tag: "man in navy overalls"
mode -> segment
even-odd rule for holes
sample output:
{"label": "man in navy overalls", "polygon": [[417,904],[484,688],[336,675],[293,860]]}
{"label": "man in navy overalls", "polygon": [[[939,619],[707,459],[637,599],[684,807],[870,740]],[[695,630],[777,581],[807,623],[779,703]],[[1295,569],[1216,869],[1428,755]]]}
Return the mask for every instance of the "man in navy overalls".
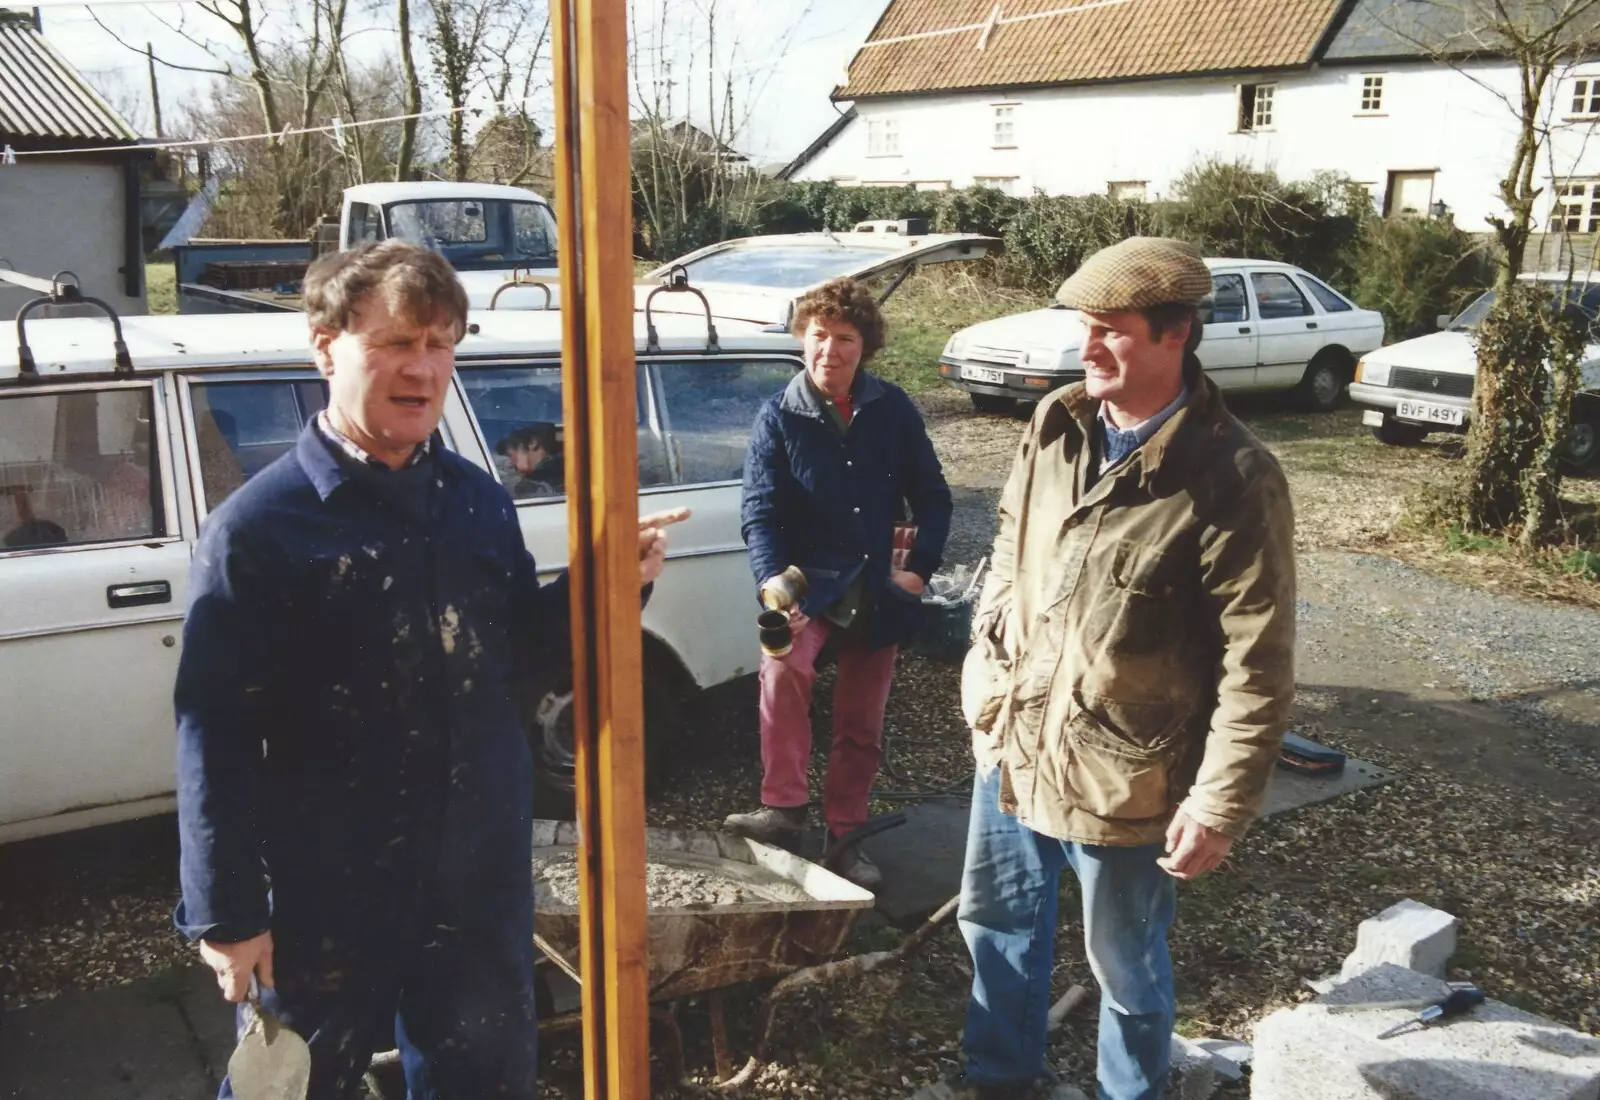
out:
{"label": "man in navy overalls", "polygon": [[[467,319],[467,299],[449,264],[439,255],[393,240],[323,259],[309,271],[303,287],[316,361],[329,386],[329,406],[284,454],[210,515],[197,548],[176,694],[182,898],[175,918],[236,1004],[259,977],[262,1003],[308,1040],[312,1054],[311,1100],[357,1096],[372,1051],[397,1044],[414,1100],[534,1097],[536,1023],[532,988],[531,759],[519,718],[518,683],[567,656],[568,595],[565,577],[541,589],[509,496],[491,475],[438,445],[436,434]],[[641,578],[647,586],[662,569],[666,541],[655,528],[641,528]]]}

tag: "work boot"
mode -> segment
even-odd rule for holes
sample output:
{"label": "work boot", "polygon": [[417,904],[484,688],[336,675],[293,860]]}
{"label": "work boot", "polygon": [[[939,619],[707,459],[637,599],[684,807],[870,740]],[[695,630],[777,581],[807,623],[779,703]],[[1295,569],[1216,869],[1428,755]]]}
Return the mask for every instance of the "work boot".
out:
{"label": "work boot", "polygon": [[856,885],[870,891],[875,891],[882,884],[882,873],[876,864],[856,845],[847,849],[838,856],[834,869],[837,874]]}
{"label": "work boot", "polygon": [[806,822],[806,806],[787,808],[764,806],[755,812],[729,815],[722,824],[726,832],[790,850],[798,849]]}
{"label": "work boot", "polygon": [[1084,1093],[1072,1086],[1044,1079],[1018,1084],[985,1084],[972,1081],[962,1072],[922,1087],[910,1096],[907,1100],[1087,1100]]}

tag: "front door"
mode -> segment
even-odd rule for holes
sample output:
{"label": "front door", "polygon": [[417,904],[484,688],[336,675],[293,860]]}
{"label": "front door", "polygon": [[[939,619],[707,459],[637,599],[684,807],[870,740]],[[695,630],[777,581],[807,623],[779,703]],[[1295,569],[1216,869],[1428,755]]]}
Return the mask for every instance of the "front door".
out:
{"label": "front door", "polygon": [[149,802],[151,811],[165,808],[173,788],[174,742],[173,697],[190,551],[177,530],[177,481],[171,461],[161,381],[32,387],[0,393],[0,681],[0,841],[57,830],[53,815]]}
{"label": "front door", "polygon": [[1321,330],[1321,320],[1304,294],[1285,271],[1253,271],[1250,276],[1256,307],[1260,337],[1259,362],[1256,385],[1263,388],[1289,388],[1301,382],[1310,361],[1328,340]]}
{"label": "front door", "polygon": [[1220,272],[1213,275],[1213,294],[1200,305],[1201,318],[1205,322],[1204,335],[1197,353],[1207,376],[1221,389],[1247,389],[1255,385],[1258,357],[1258,335],[1251,314],[1244,276],[1240,273]]}

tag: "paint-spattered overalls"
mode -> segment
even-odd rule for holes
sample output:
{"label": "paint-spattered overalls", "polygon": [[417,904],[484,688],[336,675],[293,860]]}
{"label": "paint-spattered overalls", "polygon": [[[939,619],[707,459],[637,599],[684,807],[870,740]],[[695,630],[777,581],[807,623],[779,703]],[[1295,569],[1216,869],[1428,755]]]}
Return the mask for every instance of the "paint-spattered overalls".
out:
{"label": "paint-spattered overalls", "polygon": [[412,468],[393,472],[356,463],[310,425],[295,448],[244,486],[210,517],[197,548],[176,698],[183,895],[176,922],[187,936],[231,943],[272,931],[276,990],[263,998],[313,1049],[311,1100],[342,1099],[357,1090],[372,1051],[399,1044],[413,1098],[533,1097],[536,1027],[532,988],[531,763],[518,715],[517,686],[566,651],[568,607],[565,580],[540,589],[508,496],[491,476],[440,447]]}

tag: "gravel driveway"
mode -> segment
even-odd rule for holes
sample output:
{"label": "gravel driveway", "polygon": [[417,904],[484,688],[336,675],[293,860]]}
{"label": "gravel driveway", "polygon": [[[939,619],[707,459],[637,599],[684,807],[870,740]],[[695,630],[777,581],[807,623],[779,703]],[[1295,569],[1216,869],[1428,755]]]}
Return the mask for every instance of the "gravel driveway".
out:
{"label": "gravel driveway", "polygon": [[[1510,595],[1489,569],[1469,587],[1474,559],[1451,559],[1448,580],[1376,552],[1397,546],[1400,494],[1376,487],[1437,476],[1451,461],[1446,446],[1394,452],[1370,442],[1351,412],[1311,418],[1269,404],[1245,407],[1245,419],[1285,462],[1299,513],[1301,592],[1296,729],[1403,774],[1396,783],[1264,822],[1222,871],[1184,889],[1174,943],[1183,1030],[1242,1036],[1272,1008],[1306,998],[1304,980],[1337,969],[1361,919],[1406,896],[1441,906],[1464,921],[1455,974],[1476,978],[1494,995],[1587,1030],[1600,1030],[1600,706],[1600,611]],[[0,854],[0,1005],[13,1006],[67,988],[126,982],[190,957],[170,930],[168,912],[176,887],[169,825],[131,825],[110,855],[63,838]],[[774,1066],[741,1096],[901,1097],[951,1064],[968,978],[961,941],[949,930],[918,964],[810,996],[786,1010],[773,1047]],[[753,692],[738,682],[704,700],[672,774],[651,799],[651,823],[695,828],[753,804],[759,781]],[[919,398],[958,504],[946,560],[971,565],[991,549],[996,501],[1024,423],[974,414],[963,395],[939,391]],[[901,658],[888,718],[894,783],[941,788],[970,774],[970,753],[956,707],[957,668],[913,656]],[[1050,1054],[1077,1085],[1086,1085],[1093,1053],[1092,1010],[1060,1033]],[[1063,918],[1056,985],[1093,982],[1082,959],[1077,922]],[[709,1037],[687,1021],[690,1069],[708,1083]],[[817,694],[817,772],[829,746],[826,690]],[[747,1000],[731,999],[735,1046],[749,1042]],[[856,949],[893,946],[895,932],[859,932]],[[550,1047],[557,1069],[573,1060],[559,1040]]]}

